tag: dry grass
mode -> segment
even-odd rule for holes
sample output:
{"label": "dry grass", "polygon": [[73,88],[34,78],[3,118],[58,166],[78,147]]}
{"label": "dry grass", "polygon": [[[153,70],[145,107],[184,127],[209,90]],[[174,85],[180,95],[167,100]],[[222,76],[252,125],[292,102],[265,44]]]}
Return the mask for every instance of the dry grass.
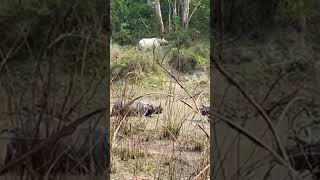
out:
{"label": "dry grass", "polygon": [[[196,81],[190,84],[190,81],[178,82],[168,76],[169,81],[161,88],[138,84],[130,84],[125,81],[113,83],[111,87],[111,106],[118,98],[132,99],[139,96],[143,96],[143,100],[148,101],[156,105],[161,104],[164,108],[163,113],[152,117],[111,117],[112,154],[111,171],[111,179],[186,179],[190,178],[203,179],[208,179],[209,175],[209,140],[206,135],[197,125],[201,125],[205,131],[209,132],[209,123],[200,115],[194,109],[198,109],[189,95],[202,95],[203,90],[207,95],[209,90],[208,86],[203,86],[199,89],[196,88],[200,82]],[[200,104],[202,99],[198,97],[196,105]],[[183,88],[190,90],[187,94]],[[181,89],[180,85],[184,86]]]}

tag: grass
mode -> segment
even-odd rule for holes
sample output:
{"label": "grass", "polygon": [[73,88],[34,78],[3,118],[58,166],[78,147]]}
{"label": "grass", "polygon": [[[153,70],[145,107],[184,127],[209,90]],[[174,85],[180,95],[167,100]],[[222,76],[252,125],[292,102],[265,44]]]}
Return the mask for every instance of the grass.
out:
{"label": "grass", "polygon": [[182,53],[186,54],[196,61],[196,62],[203,70],[207,70],[209,67],[209,61],[208,61],[210,53],[210,49],[208,44],[204,43],[200,43],[185,49],[182,49]]}
{"label": "grass", "polygon": [[137,159],[146,157],[145,151],[144,153],[138,146],[134,145],[127,145],[129,146],[125,146],[118,149],[114,149],[114,152],[112,153],[115,153],[119,155],[121,160],[124,161],[128,161],[130,159]]}
{"label": "grass", "polygon": [[144,159],[138,159],[138,160],[134,162],[134,165],[133,174],[136,175],[143,173],[147,173],[148,174],[153,171],[154,171],[154,169],[155,165],[151,162],[147,161]]}
{"label": "grass", "polygon": [[157,86],[157,84],[161,86],[166,79],[166,75],[162,72],[159,66],[153,61],[152,56],[152,52],[144,53],[139,52],[133,47],[120,47],[117,45],[113,45],[111,61],[111,77],[114,77],[114,81],[120,80],[126,78],[133,80],[139,84],[146,85],[152,84]]}
{"label": "grass", "polygon": [[[143,53],[139,51],[134,47],[130,46],[120,46],[113,43],[111,53],[111,75],[114,81],[119,81],[127,78],[133,81],[135,85],[150,86],[155,87],[162,88],[169,79],[168,75],[163,71],[161,69],[153,59],[153,54],[152,50],[147,51]],[[196,68],[200,70],[208,72],[209,68],[209,48],[208,44],[204,43],[200,43],[190,47],[179,50],[179,55],[182,59],[181,63],[182,62],[185,64],[182,71],[183,72],[189,71],[191,69]],[[165,67],[170,68],[169,61],[175,61],[178,59],[173,55],[178,52],[174,49],[168,53],[163,60]],[[170,48],[164,46],[162,49],[154,51],[157,59],[161,60]]]}
{"label": "grass", "polygon": [[[119,98],[132,99],[141,95],[143,96],[143,100],[151,102],[153,104],[163,106],[164,110],[162,114],[151,117],[124,117],[126,118],[115,117],[111,117],[112,137],[112,160],[113,166],[117,169],[110,175],[115,179],[129,179],[133,177],[144,177],[147,179],[185,179],[194,177],[205,168],[204,173],[201,173],[198,179],[208,179],[208,169],[205,169],[209,162],[209,155],[207,152],[209,146],[209,142],[206,136],[198,126],[199,122],[194,120],[201,117],[180,100],[182,99],[191,106],[195,106],[190,98],[172,78],[167,74],[154,62],[151,51],[142,54],[131,47],[120,47],[114,46],[116,51],[123,52],[121,56],[113,59],[112,66],[117,67],[122,63],[115,61],[123,61],[123,68],[127,68],[124,64],[134,63],[136,66],[138,76],[129,78],[118,79],[112,82],[111,87],[111,104]],[[189,90],[192,95],[199,94],[204,91],[208,95],[209,88],[209,84],[205,84],[198,86],[198,81],[192,81],[188,74],[182,74],[179,78],[189,78],[191,81],[179,81],[183,86]],[[170,58],[169,56],[164,63],[164,67],[171,71],[167,63]],[[209,133],[209,125],[206,121],[203,128]],[[147,74],[149,68],[153,67],[156,71],[153,73]],[[160,59],[164,52],[159,52],[158,59]],[[153,94],[149,96],[144,95],[149,93]],[[162,87],[154,87],[155,84]],[[160,80],[159,76],[164,78]],[[202,65],[206,66],[206,62]],[[200,54],[206,52],[199,52]],[[204,95],[207,99],[209,97]],[[200,97],[199,101],[202,101]]]}
{"label": "grass", "polygon": [[194,73],[196,71],[204,71],[209,72],[209,60],[208,62],[209,56],[209,48],[208,44],[203,43],[199,43],[189,47],[185,47],[180,49],[175,49],[172,54],[168,63],[172,67],[179,72],[185,74],[187,73],[190,74]]}

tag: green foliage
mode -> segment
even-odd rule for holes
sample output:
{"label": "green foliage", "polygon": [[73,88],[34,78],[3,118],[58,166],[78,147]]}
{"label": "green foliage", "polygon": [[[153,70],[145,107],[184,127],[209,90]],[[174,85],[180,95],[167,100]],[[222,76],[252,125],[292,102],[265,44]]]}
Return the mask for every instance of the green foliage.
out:
{"label": "green foliage", "polygon": [[121,57],[117,61],[113,60],[111,62],[111,77],[115,77],[115,81],[129,79],[136,84],[147,85],[145,84],[161,85],[166,78],[167,78],[165,74],[152,58],[152,52],[141,53],[137,51],[133,48],[127,47],[118,47],[120,51]]}
{"label": "green foliage", "polygon": [[191,31],[187,29],[181,29],[183,30],[176,31],[170,34],[169,40],[173,40],[175,42],[176,46],[184,46],[189,47],[191,43],[191,39],[190,34]]}
{"label": "green foliage", "polygon": [[111,0],[111,6],[112,28],[113,33],[112,38],[117,42],[122,45],[135,43],[139,38],[142,38],[141,34],[143,34],[145,37],[153,35],[155,31],[155,27],[153,27],[152,23],[154,20],[154,18],[152,10],[144,0],[131,1],[123,0]]}
{"label": "green foliage", "polygon": [[[122,45],[135,44],[139,39],[149,37],[160,37],[159,27],[158,22],[150,5],[144,0],[129,1],[125,0],[112,0],[111,3],[112,29],[113,33],[112,37],[114,41]],[[181,35],[181,38],[176,37],[176,34],[183,33],[185,28],[181,28],[181,21],[180,17],[173,17],[172,12],[172,3],[170,7],[168,1],[161,1],[161,10],[162,16],[166,31],[169,37],[175,37],[179,39],[183,39],[183,35]],[[190,28],[195,29],[208,36],[209,30],[209,13],[210,15],[209,1],[202,1],[197,7],[192,16],[189,26]],[[190,15],[193,10],[196,6],[199,1],[191,1],[190,8]],[[171,30],[169,30],[169,11],[170,15]],[[175,33],[172,36],[171,33]]]}
{"label": "green foliage", "polygon": [[209,67],[210,51],[209,45],[207,44],[199,44],[192,46],[184,51],[187,53],[196,60],[199,65],[204,69]]}
{"label": "green foliage", "polygon": [[[204,0],[206,1],[201,1],[197,8],[194,12],[191,18],[189,25],[190,28],[193,28],[201,32],[203,38],[204,37],[209,37],[210,33],[209,31],[210,17],[210,1],[208,0]],[[190,2],[191,10],[193,10],[194,9],[199,1],[192,1]],[[190,14],[191,16],[191,12],[190,10]]]}
{"label": "green foliage", "polygon": [[193,71],[200,70],[209,70],[209,57],[210,51],[209,46],[210,45],[202,43],[204,44],[195,44],[187,48],[182,48],[179,53],[176,51],[173,52],[173,56],[169,62],[169,64],[177,70],[183,73],[192,73]]}
{"label": "green foliage", "polygon": [[129,28],[129,24],[127,23],[121,23],[120,25],[120,29],[115,34],[114,32],[113,38],[118,42],[121,44],[124,44],[128,41],[126,40],[132,39],[132,33],[130,29]]}

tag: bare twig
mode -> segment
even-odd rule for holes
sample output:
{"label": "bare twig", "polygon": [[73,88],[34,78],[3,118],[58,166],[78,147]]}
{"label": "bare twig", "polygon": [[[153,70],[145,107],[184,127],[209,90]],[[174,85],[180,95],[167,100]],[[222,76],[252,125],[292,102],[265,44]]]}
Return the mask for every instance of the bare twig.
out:
{"label": "bare twig", "polygon": [[289,170],[294,177],[298,177],[300,179],[298,174],[297,173],[290,164],[291,163],[287,161],[280,156],[278,154],[276,151],[272,150],[272,148],[267,145],[261,140],[253,134],[244,128],[238,125],[228,118],[221,115],[220,114],[213,111],[214,115],[225,122],[233,129],[239,132],[245,136],[253,142],[270,153],[271,153],[274,158],[281,164]]}
{"label": "bare twig", "polygon": [[276,130],[271,120],[271,119],[264,109],[254,100],[254,98],[247,94],[242,86],[228,73],[222,67],[218,62],[213,60],[213,62],[216,66],[220,73],[224,75],[225,78],[239,90],[244,97],[248,100],[250,104],[252,104],[259,113],[261,115],[268,125],[271,132],[275,139],[277,145],[282,155],[285,159],[285,160],[289,162],[289,161],[288,157],[286,153]]}
{"label": "bare twig", "polygon": [[44,148],[49,146],[57,141],[61,138],[65,136],[71,135],[76,129],[77,127],[86,121],[91,117],[97,114],[104,112],[107,109],[103,108],[101,109],[99,109],[87,114],[75,120],[71,123],[68,125],[64,127],[59,131],[55,133],[46,140],[37,145],[28,152],[13,160],[0,168],[0,175],[4,174],[6,172],[18,164],[23,161],[30,156],[31,156],[38,152]]}
{"label": "bare twig", "polygon": [[210,166],[210,164],[209,164],[199,172],[193,179],[193,180],[197,180],[197,178],[207,170]]}
{"label": "bare twig", "polygon": [[202,0],[199,0],[192,12],[188,20],[188,24],[189,24],[194,13],[197,9],[197,8],[200,4]]}

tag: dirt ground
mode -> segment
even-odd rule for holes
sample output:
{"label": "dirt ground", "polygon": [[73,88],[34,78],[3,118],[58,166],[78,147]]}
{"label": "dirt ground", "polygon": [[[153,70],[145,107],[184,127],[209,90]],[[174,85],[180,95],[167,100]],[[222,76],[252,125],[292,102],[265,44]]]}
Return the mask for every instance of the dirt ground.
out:
{"label": "dirt ground", "polygon": [[[209,140],[206,136],[205,132],[209,134],[209,124],[206,118],[199,115],[196,112],[178,99],[182,99],[193,107],[195,107],[194,103],[182,89],[175,83],[171,84],[174,88],[170,88],[170,82],[160,91],[156,88],[143,88],[139,92],[135,92],[134,97],[145,94],[158,92],[142,99],[155,105],[161,105],[164,110],[161,114],[150,117],[127,117],[123,119],[116,117],[111,117],[111,137],[120,121],[124,121],[113,141],[113,145],[111,153],[112,156],[111,179],[117,180],[132,179],[191,179],[200,173],[198,179],[200,178],[203,168],[206,173],[204,178],[202,175],[201,179],[209,179],[208,167],[206,167],[209,163]],[[189,79],[194,82],[185,87],[193,94],[200,94],[197,104],[204,104],[208,103],[209,95],[209,82],[208,75],[203,74],[191,75],[182,77],[184,86]],[[121,95],[117,90],[112,90],[111,106]],[[176,130],[174,127],[181,125],[178,136],[173,135]],[[199,86],[199,83],[205,79],[208,83]],[[174,94],[174,98],[164,95],[165,93]],[[172,135],[166,135],[169,129]]]}

